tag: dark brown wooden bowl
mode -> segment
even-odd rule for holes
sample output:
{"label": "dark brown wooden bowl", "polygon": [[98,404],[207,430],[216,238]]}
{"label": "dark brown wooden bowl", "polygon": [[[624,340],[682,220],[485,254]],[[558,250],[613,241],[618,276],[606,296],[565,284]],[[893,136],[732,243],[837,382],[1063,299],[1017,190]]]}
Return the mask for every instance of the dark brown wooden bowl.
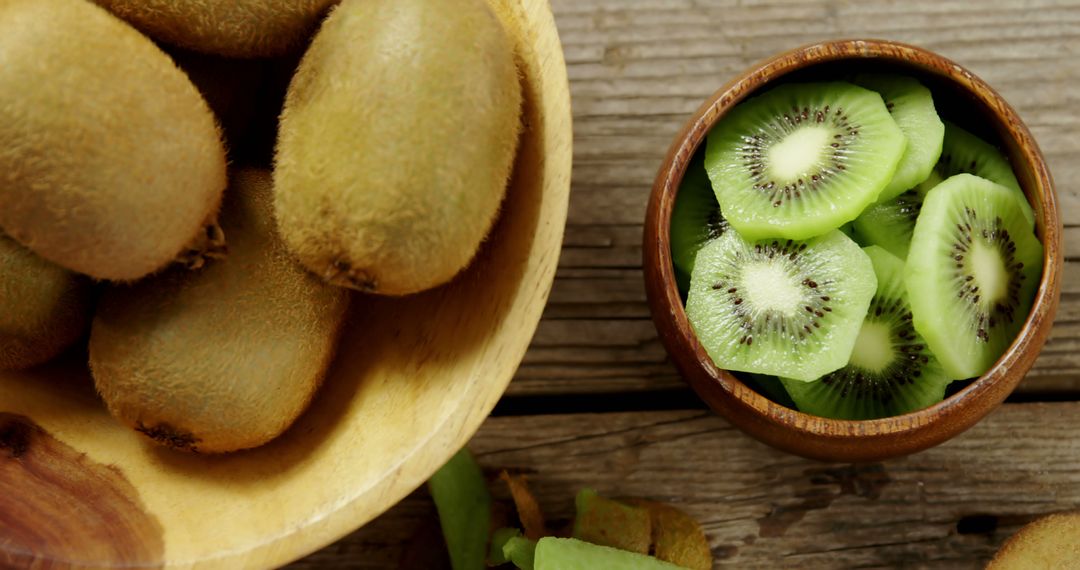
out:
{"label": "dark brown wooden bowl", "polygon": [[[1052,179],[1036,142],[1013,108],[986,83],[959,65],[939,55],[914,46],[879,40],[840,40],[811,45],[783,53],[753,67],[717,91],[697,111],[675,139],[655,181],[646,216],[644,238],[644,277],[652,315],[661,339],[684,378],[708,405],[741,429],[765,443],[805,457],[834,461],[871,461],[910,454],[944,442],[975,424],[1008,396],[1033,365],[1050,332],[1059,297],[1062,267],[1061,224]],[[729,372],[717,368],[698,341],[688,321],[676,283],[670,251],[669,232],[672,207],[687,165],[713,125],[739,102],[761,88],[781,80],[834,76],[866,70],[898,71],[914,75],[934,92],[936,106],[943,116],[997,143],[1006,151],[1022,187],[1036,214],[1036,231],[1044,246],[1044,271],[1030,315],[1014,342],[987,373],[937,405],[905,415],[866,421],[833,420],[801,413],[776,403],[757,393]]]}

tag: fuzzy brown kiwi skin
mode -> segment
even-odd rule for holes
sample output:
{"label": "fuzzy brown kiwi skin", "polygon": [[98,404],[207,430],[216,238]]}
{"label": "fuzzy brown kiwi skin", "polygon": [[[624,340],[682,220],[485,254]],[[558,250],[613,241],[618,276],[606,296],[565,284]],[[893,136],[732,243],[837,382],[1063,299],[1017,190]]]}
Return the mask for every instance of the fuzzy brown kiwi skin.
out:
{"label": "fuzzy brown kiwi skin", "polygon": [[[497,216],[511,172],[520,133],[521,86],[514,60],[513,46],[498,19],[483,0],[379,0],[371,1],[345,0],[324,20],[290,85],[282,115],[275,161],[275,207],[281,234],[297,259],[316,275],[333,284],[362,291],[390,295],[406,295],[445,284],[470,263]],[[398,34],[407,40],[390,42],[388,34]],[[360,57],[375,49],[381,57]],[[380,77],[378,82],[360,80],[366,77]],[[409,33],[418,26],[425,34]]]}
{"label": "fuzzy brown kiwi skin", "polygon": [[102,280],[133,281],[167,266],[197,240],[205,224],[214,220],[226,183],[224,146],[212,113],[194,85],[152,41],[101,8],[82,0],[7,0],[0,5],[0,52],[5,55],[0,71],[0,221],[0,229],[42,257],[71,270]]}
{"label": "fuzzy brown kiwi skin", "polygon": [[301,48],[325,13],[337,0],[92,0],[148,35],[160,41],[200,52],[238,58],[275,57]]}
{"label": "fuzzy brown kiwi skin", "polygon": [[90,366],[99,393],[113,415],[154,442],[177,450],[201,453],[222,453],[259,446],[280,435],[308,406],[330,365],[345,318],[349,292],[323,283],[303,269],[288,254],[275,231],[272,215],[272,192],[269,172],[258,170],[235,171],[221,219],[225,230],[231,236],[229,257],[210,261],[198,272],[177,268],[130,286],[114,285],[104,293],[92,326],[90,342]]}
{"label": "fuzzy brown kiwi skin", "polygon": [[0,233],[0,370],[23,370],[51,360],[84,335],[89,325],[92,306],[93,286],[90,281],[40,258],[8,237]]}

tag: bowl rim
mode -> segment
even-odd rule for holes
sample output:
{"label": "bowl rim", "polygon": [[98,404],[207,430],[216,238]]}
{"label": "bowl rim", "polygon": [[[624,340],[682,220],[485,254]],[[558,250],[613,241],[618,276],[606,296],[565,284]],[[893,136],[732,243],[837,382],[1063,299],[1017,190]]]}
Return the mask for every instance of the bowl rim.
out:
{"label": "bowl rim", "polygon": [[[805,45],[779,54],[755,64],[712,94],[695,112],[674,139],[653,186],[646,215],[643,250],[644,272],[649,308],[663,344],[686,381],[710,407],[758,439],[798,455],[827,460],[873,460],[913,453],[937,444],[969,428],[1006,398],[1029,370],[1047,338],[1058,303],[1063,259],[1060,245],[1062,229],[1052,178],[1037,143],[1014,109],[985,82],[955,62],[926,49],[889,40],[869,39],[841,39]],[[777,404],[748,387],[732,374],[716,367],[696,338],[688,322],[675,281],[669,245],[670,217],[675,195],[690,160],[710,130],[735,104],[789,73],[817,64],[852,59],[874,59],[914,68],[953,83],[977,99],[996,117],[993,127],[1012,155],[1023,158],[1016,170],[1026,196],[1036,211],[1036,230],[1044,246],[1044,269],[1031,311],[1013,343],[987,372],[952,396],[928,408],[898,416],[869,420],[835,420],[806,414]]]}

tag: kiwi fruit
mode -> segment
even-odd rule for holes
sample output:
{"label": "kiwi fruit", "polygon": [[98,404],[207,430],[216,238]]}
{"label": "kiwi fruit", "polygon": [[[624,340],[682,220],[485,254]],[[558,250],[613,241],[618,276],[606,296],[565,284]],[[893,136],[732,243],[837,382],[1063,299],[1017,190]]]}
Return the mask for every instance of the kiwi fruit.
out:
{"label": "kiwi fruit", "polygon": [[1034,235],[1033,224],[1022,214],[1021,195],[1014,190],[970,174],[958,174],[947,179],[928,192],[913,232],[905,279],[914,317],[913,324],[950,376],[957,379],[981,376],[998,359],[1012,342],[1028,316],[1042,269],[1043,246]]}
{"label": "kiwi fruit", "polygon": [[274,57],[302,48],[324,14],[338,0],[92,0],[147,35],[161,42],[201,52],[237,58]]}
{"label": "kiwi fruit", "polygon": [[854,83],[879,93],[890,113],[907,140],[907,146],[891,180],[879,196],[878,201],[890,200],[927,179],[941,156],[945,128],[936,110],[930,90],[913,78],[901,75],[881,74],[863,74],[854,78]]}
{"label": "kiwi fruit", "polygon": [[723,217],[704,166],[704,148],[700,148],[689,163],[676,195],[672,211],[670,225],[671,255],[680,292],[685,295],[689,289],[690,276],[697,251],[707,242],[720,236],[729,227]]}
{"label": "kiwi fruit", "polygon": [[162,445],[191,452],[218,453],[260,446],[283,432],[307,406],[330,364],[347,308],[347,291],[326,285],[295,263],[274,231],[271,178],[267,171],[241,170],[234,173],[223,214],[223,225],[230,234],[230,255],[195,272],[177,268],[132,285],[115,285],[104,292],[92,325],[90,340],[90,366],[98,390],[113,416]]}
{"label": "kiwi fruit", "polygon": [[697,255],[685,311],[698,339],[717,367],[733,371],[782,376],[810,381],[846,365],[877,284],[871,261],[855,242],[835,229],[826,235],[804,241],[780,240],[746,241],[736,232],[729,232],[705,245]]}
{"label": "kiwi fruit", "polygon": [[0,51],[5,57],[0,69],[0,229],[44,258],[70,270],[104,280],[136,280],[180,258],[197,266],[206,252],[221,245],[222,237],[216,227],[216,216],[226,182],[225,153],[213,115],[195,87],[166,54],[143,35],[99,7],[82,0],[8,0],[0,9]]}
{"label": "kiwi fruit", "polygon": [[1080,557],[1080,512],[1054,513],[1038,519],[1022,528],[1004,544],[987,566],[987,570],[1023,570],[1064,569],[1075,568]]}
{"label": "kiwi fruit", "polygon": [[775,238],[799,240],[822,235],[857,217],[866,206],[874,202],[891,180],[908,143],[878,93],[844,82],[784,84],[737,105],[715,125],[708,135],[705,164],[720,206],[729,223],[748,240]]}
{"label": "kiwi fruit", "polygon": [[870,205],[852,224],[859,239],[866,245],[880,246],[901,259],[907,259],[912,233],[926,194],[931,188],[943,180],[936,172],[932,171],[926,181],[892,199]]}
{"label": "kiwi fruit", "polygon": [[1020,198],[1021,213],[1033,224],[1035,220],[1033,211],[1024,194],[1008,160],[1000,150],[988,142],[946,120],[943,147],[940,159],[934,169],[936,175],[921,184],[924,195],[939,182],[956,174],[965,173],[972,174],[999,184],[1014,191]]}
{"label": "kiwi fruit", "polygon": [[535,570],[584,570],[607,569],[632,570],[678,570],[683,568],[647,555],[595,544],[572,538],[545,537],[536,542],[534,564]]}
{"label": "kiwi fruit", "polygon": [[710,570],[714,569],[713,558],[708,539],[700,523],[681,510],[664,503],[639,499],[631,499],[626,503],[649,511],[652,524],[652,532],[650,553],[657,558],[690,570]]}
{"label": "kiwi fruit", "polygon": [[89,325],[93,287],[88,280],[40,258],[8,237],[0,233],[0,370],[20,370],[40,364],[52,359],[82,336]]}
{"label": "kiwi fruit", "polygon": [[850,420],[864,420],[900,415],[927,407],[941,401],[951,379],[912,325],[912,315],[904,282],[904,261],[877,245],[864,248],[873,265],[878,285],[877,291],[872,299],[847,364],[843,367],[812,382],[782,379],[785,388],[800,411],[823,417]]}
{"label": "kiwi fruit", "polygon": [[410,294],[446,283],[471,261],[496,218],[510,175],[519,134],[522,92],[514,60],[514,46],[485,0],[344,0],[323,22],[289,87],[281,120],[274,175],[278,224],[289,248],[306,267],[329,282],[363,291],[392,295]]}

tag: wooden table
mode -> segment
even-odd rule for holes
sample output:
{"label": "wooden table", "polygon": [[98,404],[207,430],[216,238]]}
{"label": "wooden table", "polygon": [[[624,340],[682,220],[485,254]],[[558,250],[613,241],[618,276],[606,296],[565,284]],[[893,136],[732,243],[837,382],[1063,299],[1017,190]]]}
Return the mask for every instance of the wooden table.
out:
{"label": "wooden table", "polygon": [[[1068,256],[1080,249],[1080,61],[1080,2],[1073,0],[912,1],[862,0],[846,2],[782,0],[552,0],[569,70],[574,109],[575,157],[570,214],[559,272],[543,321],[507,395],[470,445],[485,467],[527,471],[543,507],[552,519],[571,517],[573,493],[587,485],[611,496],[647,496],[681,506],[704,524],[718,562],[744,568],[916,566],[978,568],[1015,529],[1038,515],[1080,506],[1080,258]],[[872,464],[824,464],[798,458],[757,443],[703,408],[669,362],[650,321],[642,280],[640,243],[646,202],[655,173],[676,131],[706,96],[756,60],[804,43],[843,37],[876,37],[914,43],[955,59],[989,82],[1015,106],[1040,143],[1055,178],[1065,226],[1066,260],[1062,298],[1054,331],[1037,364],[1007,404],[965,434],[937,448],[907,458]],[[393,568],[414,531],[435,513],[422,489],[367,527],[292,566],[296,568]]]}

